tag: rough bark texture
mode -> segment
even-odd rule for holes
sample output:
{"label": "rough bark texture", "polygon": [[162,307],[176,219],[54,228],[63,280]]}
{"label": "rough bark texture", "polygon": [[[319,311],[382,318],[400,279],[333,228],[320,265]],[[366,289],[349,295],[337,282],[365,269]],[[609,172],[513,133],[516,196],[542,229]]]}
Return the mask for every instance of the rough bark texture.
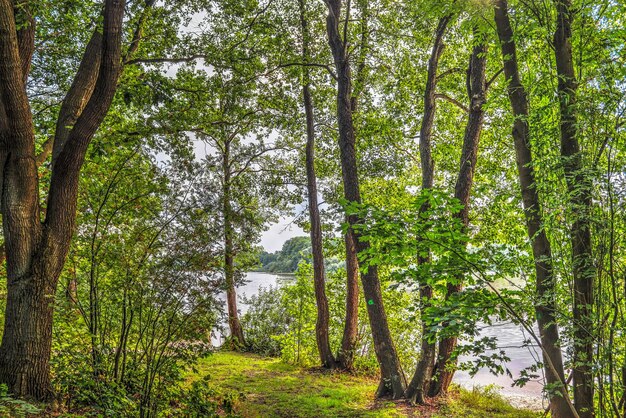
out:
{"label": "rough bark texture", "polygon": [[311,226],[310,236],[311,236],[314,277],[314,286],[317,310],[316,329],[316,339],[321,362],[324,367],[331,368],[335,367],[335,360],[330,347],[329,336],[329,311],[328,302],[325,291],[325,275],[322,234],[321,224],[317,198],[317,188],[314,164],[314,155],[315,141],[313,129],[313,116],[309,85],[303,86],[303,93],[306,112],[307,124],[306,162],[309,215]]}
{"label": "rough bark texture", "polygon": [[[432,189],[434,180],[434,164],[431,151],[431,135],[436,107],[436,98],[437,72],[439,60],[444,48],[443,38],[451,16],[447,15],[439,20],[429,61],[426,85],[424,97],[424,113],[420,133],[420,154],[422,173],[422,191]],[[432,288],[426,284],[421,284],[420,289],[422,327],[421,354],[414,374],[405,394],[406,398],[412,403],[425,404],[436,356],[436,344],[428,340],[428,326],[425,316],[425,310],[430,304],[433,294]],[[430,263],[430,256],[424,257],[420,256],[417,261],[421,264]],[[429,210],[429,205],[425,203],[419,210],[422,214]]]}
{"label": "rough bark texture", "polygon": [[[303,102],[305,111],[307,140],[305,153],[307,182],[307,189],[313,264],[314,284],[317,312],[315,332],[319,355],[322,366],[328,368],[333,368],[337,365],[330,346],[329,335],[329,310],[328,301],[325,290],[325,271],[323,251],[323,237],[317,195],[317,182],[315,170],[315,137],[313,105],[310,90],[310,80],[309,67],[305,65],[302,69],[303,73]],[[304,64],[309,62],[309,39],[308,22],[306,17],[304,0],[299,0],[302,35],[302,56]]]}
{"label": "rough bark texture", "polygon": [[[359,284],[359,268],[356,248],[351,234],[347,233],[344,238],[346,253],[346,291],[346,315],[341,346],[336,359],[343,370],[352,370],[358,341]],[[364,89],[366,69],[365,62],[369,41],[369,29],[368,25],[369,5],[369,0],[360,0],[356,2],[361,10],[360,28],[359,56],[357,61],[356,84],[350,99],[352,115],[357,111],[359,94]]]}
{"label": "rough bark texture", "polygon": [[340,350],[337,355],[337,360],[339,367],[345,370],[352,370],[358,338],[358,320],[359,298],[359,269],[356,248],[353,241],[352,235],[348,233],[344,236],[346,251],[346,275],[347,273],[346,315],[341,346]]}
{"label": "rough bark texture", "polygon": [[101,58],[102,33],[97,30],[93,33],[84,53],[80,64],[71,86],[61,106],[58,118],[52,149],[48,150],[49,147],[44,147],[44,153],[52,151],[53,155],[53,165],[64,146],[72,128],[92,94],[98,75]]}
{"label": "rough bark texture", "polygon": [[7,384],[11,392],[18,396],[46,399],[50,394],[49,358],[50,354],[54,295],[74,228],[79,172],[83,163],[88,144],[107,113],[115,92],[120,71],[120,64],[124,2],[117,0],[107,0],[105,5],[101,47],[99,51],[101,62],[93,92],[69,133],[65,145],[53,167],[45,221],[40,221],[39,196],[33,125],[25,85],[33,39],[22,29],[17,33],[12,1],[0,0],[0,120],[0,155],[3,228],[6,250],[7,272],[7,298],[4,333],[0,347],[0,382]]}
{"label": "rough bark texture", "polygon": [[568,201],[573,219],[570,231],[574,285],[573,325],[574,329],[573,371],[574,399],[576,410],[581,418],[594,417],[594,385],[592,368],[593,356],[593,327],[592,312],[595,269],[593,261],[590,223],[593,187],[591,177],[585,173],[577,130],[576,98],[577,82],[574,71],[571,37],[571,23],[572,17],[571,0],[556,0],[557,16],[556,28],[553,40],[558,80],[558,92],[560,107],[561,154],[568,191]]}
{"label": "rough bark texture", "polygon": [[547,384],[553,387],[560,387],[560,391],[553,391],[550,395],[550,410],[553,417],[571,417],[572,407],[565,382],[562,354],[559,344],[559,332],[555,316],[556,307],[555,300],[555,279],[553,272],[551,246],[543,226],[541,201],[535,185],[535,178],[528,120],[529,112],[527,95],[520,78],[513,32],[507,10],[508,5],[506,0],[497,0],[495,6],[495,21],[500,42],[504,66],[504,73],[508,83],[508,94],[515,119],[512,131],[516,156],[516,160],[528,235],[531,242],[535,266],[537,303],[535,310],[541,339],[544,368]]}
{"label": "rough bark texture", "polygon": [[237,306],[237,299],[235,281],[234,258],[234,229],[232,223],[231,190],[230,151],[230,141],[224,142],[224,151],[222,157],[223,183],[224,249],[224,274],[226,289],[229,329],[234,349],[239,349],[245,346],[243,330],[239,317]]}
{"label": "rough bark texture", "polygon": [[[326,0],[328,8],[327,25],[328,40],[333,55],[337,76],[337,113],[339,133],[339,143],[345,199],[349,202],[361,202],[357,169],[354,126],[352,117],[351,94],[351,73],[347,50],[347,41],[340,36],[339,23],[341,19],[341,0]],[[383,303],[381,289],[376,266],[369,266],[367,272],[361,275],[364,294],[367,302],[367,307],[376,355],[381,369],[381,382],[377,391],[377,396],[390,395],[395,398],[403,397],[406,383],[389,329]],[[349,231],[355,244],[357,253],[367,251],[369,244],[359,239],[359,234],[351,227]],[[358,216],[350,215],[347,220],[352,227],[361,221]]]}
{"label": "rough bark texture", "polygon": [[[454,197],[459,200],[462,208],[456,215],[460,220],[463,226],[467,230],[469,223],[469,207],[471,190],[477,158],[479,140],[483,124],[484,114],[483,106],[486,100],[486,87],[485,74],[487,45],[482,42],[473,47],[468,74],[468,90],[470,102],[468,121],[465,130],[459,172],[456,183]],[[446,393],[453,378],[456,361],[451,358],[457,344],[457,337],[449,337],[443,339],[439,342],[435,381],[431,386],[430,396],[435,396]],[[447,284],[447,299],[462,290],[462,281],[460,276],[458,284]],[[480,33],[475,36],[480,37]]]}

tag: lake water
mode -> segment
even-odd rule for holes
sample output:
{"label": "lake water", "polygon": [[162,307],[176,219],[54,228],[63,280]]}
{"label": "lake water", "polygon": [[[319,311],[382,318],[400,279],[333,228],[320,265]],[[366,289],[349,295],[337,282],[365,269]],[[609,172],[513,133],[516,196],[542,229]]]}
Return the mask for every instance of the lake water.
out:
{"label": "lake water", "polygon": [[[454,382],[469,389],[476,386],[483,386],[494,385],[499,388],[499,392],[517,406],[539,409],[547,405],[543,399],[542,394],[543,384],[541,380],[528,382],[524,387],[512,387],[513,379],[505,375],[495,376],[486,369],[482,369],[473,377],[464,371],[457,371],[454,378]],[[536,346],[524,347],[523,342],[530,338],[520,327],[510,322],[497,322],[492,325],[483,327],[481,331],[481,336],[497,337],[499,349],[503,349],[511,360],[505,365],[511,372],[514,378],[519,377],[520,371],[529,366],[533,365],[539,359],[541,354]],[[260,288],[276,287],[289,280],[291,276],[279,275],[270,273],[250,272],[246,275],[248,283],[238,288],[238,306],[242,315],[249,308],[242,302],[242,296],[250,297],[257,294]],[[214,341],[218,346],[221,342],[222,336],[218,336]],[[460,357],[460,361],[469,361],[471,357]]]}

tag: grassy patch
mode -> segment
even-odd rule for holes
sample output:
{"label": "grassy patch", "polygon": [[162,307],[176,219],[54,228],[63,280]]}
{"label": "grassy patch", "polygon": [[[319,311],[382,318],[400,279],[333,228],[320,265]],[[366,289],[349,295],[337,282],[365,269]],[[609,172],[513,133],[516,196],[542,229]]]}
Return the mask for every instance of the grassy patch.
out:
{"label": "grassy patch", "polygon": [[520,410],[513,407],[501,396],[493,389],[486,388],[482,389],[475,388],[474,390],[469,390],[461,389],[449,396],[445,403],[441,403],[441,410],[432,418],[456,417],[479,418],[491,417],[514,418],[535,418],[541,415],[531,411]]}
{"label": "grassy patch", "polygon": [[430,417],[434,418],[465,417],[493,417],[528,418],[538,416],[529,412],[516,410],[495,393],[487,391],[461,391],[454,393],[451,397],[435,407],[412,408],[401,402],[379,401],[374,399],[373,395],[376,389],[377,381],[367,377],[310,369],[305,369],[284,363],[274,358],[265,358],[250,354],[243,354],[228,352],[219,352],[201,360],[196,367],[197,372],[188,377],[188,382],[208,376],[209,382],[217,387],[241,393],[243,397],[237,403],[235,408],[244,418],[261,417],[265,418],[278,417],[313,417],[317,418],[330,417]]}

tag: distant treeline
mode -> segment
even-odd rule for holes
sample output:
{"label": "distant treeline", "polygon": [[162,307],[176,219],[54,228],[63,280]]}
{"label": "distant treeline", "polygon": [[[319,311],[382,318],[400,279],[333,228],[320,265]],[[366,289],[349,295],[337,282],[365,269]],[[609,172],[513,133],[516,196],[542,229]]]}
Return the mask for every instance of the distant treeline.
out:
{"label": "distant treeline", "polygon": [[294,273],[297,269],[300,261],[305,260],[310,262],[311,246],[309,237],[303,236],[291,238],[284,243],[281,250],[271,253],[264,251],[260,253],[260,266],[259,271],[278,273]]}

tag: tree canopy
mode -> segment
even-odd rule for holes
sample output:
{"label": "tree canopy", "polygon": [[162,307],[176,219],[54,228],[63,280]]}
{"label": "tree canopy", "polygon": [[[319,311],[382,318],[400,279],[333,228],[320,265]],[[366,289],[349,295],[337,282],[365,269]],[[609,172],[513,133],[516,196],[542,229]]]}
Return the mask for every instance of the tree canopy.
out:
{"label": "tree canopy", "polygon": [[[370,395],[424,405],[445,397],[458,369],[510,374],[516,385],[538,381],[551,416],[588,418],[626,415],[626,217],[626,4],[612,0],[461,0],[457,1],[317,0],[89,0],[0,0],[0,201],[3,277],[1,282],[0,413],[18,413],[35,401],[49,413],[90,413],[111,416],[210,416],[233,412],[229,394],[214,393],[200,384],[180,385],[199,360],[215,350],[220,334],[226,336],[223,348],[280,357],[286,362],[376,376],[379,386]],[[483,329],[503,322],[516,324],[524,346],[536,353],[536,360],[519,373],[510,373],[507,350]],[[309,234],[287,240],[279,252],[261,252],[259,242],[270,226],[286,218]],[[241,299],[240,290],[253,270],[295,274],[294,278]]]}

